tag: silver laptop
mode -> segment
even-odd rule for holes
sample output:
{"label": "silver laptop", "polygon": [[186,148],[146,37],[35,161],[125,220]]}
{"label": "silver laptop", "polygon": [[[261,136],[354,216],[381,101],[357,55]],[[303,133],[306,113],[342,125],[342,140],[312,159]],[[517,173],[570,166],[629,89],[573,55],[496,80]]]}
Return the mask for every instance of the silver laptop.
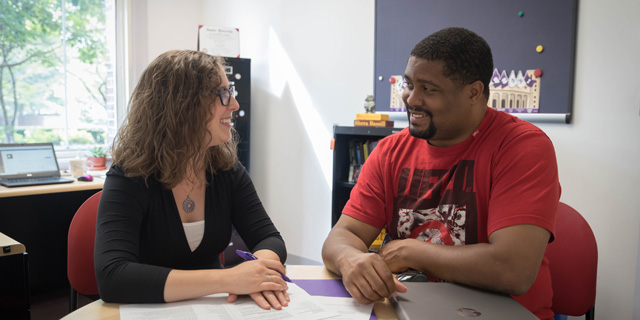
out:
{"label": "silver laptop", "polygon": [[523,306],[509,296],[501,294],[450,283],[436,282],[402,282],[408,289],[408,293],[399,293],[391,300],[400,320],[415,319],[456,320],[472,319],[511,320],[515,319],[522,320],[535,320],[539,319]]}
{"label": "silver laptop", "polygon": [[61,177],[56,157],[52,143],[35,143],[31,144],[0,144],[0,184],[9,187],[27,186],[49,184],[69,183],[74,181],[73,180]]}

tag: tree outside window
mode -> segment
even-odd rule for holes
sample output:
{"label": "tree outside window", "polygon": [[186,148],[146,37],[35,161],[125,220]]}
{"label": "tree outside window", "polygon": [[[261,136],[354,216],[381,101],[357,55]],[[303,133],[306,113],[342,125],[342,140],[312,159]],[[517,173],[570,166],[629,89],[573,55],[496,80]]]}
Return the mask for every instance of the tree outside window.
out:
{"label": "tree outside window", "polygon": [[19,143],[50,142],[63,147],[81,147],[110,144],[116,129],[115,86],[115,68],[113,56],[115,49],[115,0],[4,0],[0,4],[0,105],[2,109],[0,116],[0,143]]}

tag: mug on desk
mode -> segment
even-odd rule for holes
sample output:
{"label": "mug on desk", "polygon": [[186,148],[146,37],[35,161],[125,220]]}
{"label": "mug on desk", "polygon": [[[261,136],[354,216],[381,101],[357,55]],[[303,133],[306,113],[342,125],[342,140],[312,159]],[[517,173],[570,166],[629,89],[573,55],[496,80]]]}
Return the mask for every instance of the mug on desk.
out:
{"label": "mug on desk", "polygon": [[93,163],[92,161],[88,161],[85,159],[74,159],[70,160],[70,173],[71,173],[73,177],[77,177],[81,176],[85,174],[85,170],[87,169],[91,170],[93,167]]}

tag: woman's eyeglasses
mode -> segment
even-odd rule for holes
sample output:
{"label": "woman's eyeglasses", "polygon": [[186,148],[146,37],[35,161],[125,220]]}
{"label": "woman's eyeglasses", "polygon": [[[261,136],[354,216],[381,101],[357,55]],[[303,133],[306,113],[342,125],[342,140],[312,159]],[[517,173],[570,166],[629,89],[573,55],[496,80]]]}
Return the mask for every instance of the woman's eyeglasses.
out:
{"label": "woman's eyeglasses", "polygon": [[214,93],[219,97],[221,102],[223,106],[228,106],[231,100],[232,95],[233,96],[235,97],[235,86],[231,86],[228,88],[220,88]]}

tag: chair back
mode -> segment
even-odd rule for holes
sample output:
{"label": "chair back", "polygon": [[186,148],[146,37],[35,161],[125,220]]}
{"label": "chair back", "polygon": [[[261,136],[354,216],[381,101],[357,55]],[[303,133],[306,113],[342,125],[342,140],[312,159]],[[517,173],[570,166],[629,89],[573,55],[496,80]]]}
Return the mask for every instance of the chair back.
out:
{"label": "chair back", "polygon": [[94,267],[94,250],[96,226],[97,214],[98,206],[102,191],[99,191],[84,202],[77,211],[73,218],[69,228],[68,239],[67,273],[71,287],[81,294],[86,295],[99,295]]}
{"label": "chair back", "polygon": [[574,209],[566,204],[560,202],[558,208],[556,219],[556,239],[548,245],[547,254],[552,282],[553,292],[552,310],[558,314],[577,316],[584,315],[594,307],[596,295],[597,262],[598,258],[597,245],[593,232],[586,220]]}

